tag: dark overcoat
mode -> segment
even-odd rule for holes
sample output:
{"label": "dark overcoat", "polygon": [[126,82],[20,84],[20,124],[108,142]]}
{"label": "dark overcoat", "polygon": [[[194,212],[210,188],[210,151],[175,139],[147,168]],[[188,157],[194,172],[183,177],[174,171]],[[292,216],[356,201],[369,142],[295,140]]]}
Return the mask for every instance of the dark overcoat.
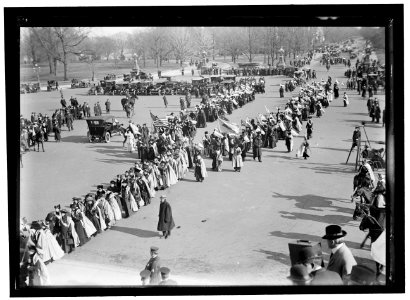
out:
{"label": "dark overcoat", "polygon": [[165,201],[160,204],[159,215],[159,219],[157,229],[159,231],[168,231],[172,230],[175,226],[175,224],[172,215],[172,210],[170,204]]}

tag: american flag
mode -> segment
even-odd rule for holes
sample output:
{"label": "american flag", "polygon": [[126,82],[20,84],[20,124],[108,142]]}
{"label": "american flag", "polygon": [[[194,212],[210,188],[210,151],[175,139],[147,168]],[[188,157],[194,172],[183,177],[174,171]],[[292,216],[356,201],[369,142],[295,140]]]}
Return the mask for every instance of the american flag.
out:
{"label": "american flag", "polygon": [[157,120],[153,121],[153,126],[156,127],[167,127],[167,128],[169,127],[169,123],[167,119],[168,118],[162,118],[164,119],[157,118]]}

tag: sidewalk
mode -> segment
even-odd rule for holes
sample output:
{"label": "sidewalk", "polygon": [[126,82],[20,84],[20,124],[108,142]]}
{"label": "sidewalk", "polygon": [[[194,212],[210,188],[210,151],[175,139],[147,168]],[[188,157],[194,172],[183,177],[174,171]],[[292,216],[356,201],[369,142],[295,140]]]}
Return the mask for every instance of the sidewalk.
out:
{"label": "sidewalk", "polygon": [[[140,286],[141,282],[139,274],[141,270],[135,270],[131,268],[119,267],[106,264],[100,264],[76,261],[68,258],[64,258],[47,265],[50,276],[52,286],[92,286],[96,285],[103,286]],[[175,275],[171,273],[170,278],[176,281],[180,285],[221,285],[225,283],[220,281],[204,279],[196,279]]]}

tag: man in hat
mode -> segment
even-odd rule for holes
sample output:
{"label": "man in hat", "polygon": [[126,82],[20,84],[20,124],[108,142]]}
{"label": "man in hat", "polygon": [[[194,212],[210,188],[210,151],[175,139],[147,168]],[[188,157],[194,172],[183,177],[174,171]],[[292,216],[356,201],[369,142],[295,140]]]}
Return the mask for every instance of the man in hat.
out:
{"label": "man in hat", "polygon": [[159,215],[159,219],[158,223],[157,230],[163,232],[163,236],[166,240],[171,234],[171,230],[175,227],[175,225],[172,214],[172,210],[170,205],[166,200],[166,195],[161,195],[160,198],[161,204],[160,202]]}
{"label": "man in hat", "polygon": [[342,279],[346,276],[350,274],[353,266],[358,264],[357,263],[349,248],[344,244],[344,238],[347,234],[340,226],[336,225],[330,225],[326,227],[326,234],[322,238],[327,240],[328,247],[331,251],[329,262],[326,270],[337,272]]}
{"label": "man in hat", "polygon": [[150,279],[151,271],[148,270],[144,270],[140,272],[141,280],[141,282],[142,286],[146,286],[150,284]]}
{"label": "man in hat", "polygon": [[373,270],[366,266],[362,265],[354,265],[352,269],[350,276],[346,277],[347,281],[347,285],[375,285],[376,283],[376,274]]}
{"label": "man in hat", "polygon": [[109,99],[107,99],[107,101],[105,103],[106,109],[106,113],[109,114],[110,113],[110,109],[111,103]]}
{"label": "man in hat", "polygon": [[161,285],[177,285],[177,282],[173,280],[169,279],[169,277],[170,269],[166,267],[161,267],[160,270],[162,281],[158,284]]}
{"label": "man in hat", "polygon": [[354,148],[354,147],[358,146],[358,143],[361,137],[361,135],[360,126],[356,126],[354,132],[353,131],[352,141],[351,152]]}
{"label": "man in hat", "polygon": [[343,285],[343,281],[342,281],[340,276],[336,272],[327,270],[320,265],[323,263],[322,256],[317,253],[312,247],[303,247],[298,254],[298,259],[297,264],[303,264],[308,270],[309,274],[313,276],[313,280],[311,281],[310,285]]}
{"label": "man in hat", "polygon": [[147,126],[146,127],[146,123],[144,123],[141,129],[142,141],[143,139],[144,144],[147,144],[149,140],[149,130]]}
{"label": "man in hat", "polygon": [[158,252],[159,248],[153,245],[150,249],[150,253],[151,257],[146,266],[145,269],[146,270],[150,271],[150,282],[149,280],[150,285],[157,285],[160,281],[160,259],[158,255]]}
{"label": "man in hat", "polygon": [[296,264],[291,267],[290,272],[290,276],[286,277],[292,281],[294,285],[309,285],[313,278],[313,276],[309,273],[308,269],[305,265],[301,264]]}
{"label": "man in hat", "polygon": [[261,135],[261,130],[258,128],[256,131],[256,135],[253,140],[253,159],[255,160],[256,157],[258,157],[259,162],[262,162],[261,158],[262,152],[263,141]]}
{"label": "man in hat", "polygon": [[165,107],[166,108],[167,108],[168,102],[165,94],[163,97],[163,99]]}

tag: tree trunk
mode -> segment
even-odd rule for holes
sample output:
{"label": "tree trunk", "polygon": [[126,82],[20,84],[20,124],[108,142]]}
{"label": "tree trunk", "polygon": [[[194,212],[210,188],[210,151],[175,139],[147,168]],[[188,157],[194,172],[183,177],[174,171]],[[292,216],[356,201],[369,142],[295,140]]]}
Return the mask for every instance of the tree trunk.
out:
{"label": "tree trunk", "polygon": [[51,55],[47,55],[49,66],[49,74],[53,74],[52,61],[52,60],[50,56]]}
{"label": "tree trunk", "polygon": [[57,76],[57,63],[58,63],[57,59],[55,59],[53,60],[54,68],[53,72],[54,70],[54,76]]}
{"label": "tree trunk", "polygon": [[146,59],[145,52],[143,52],[143,63],[144,69],[146,66]]}

